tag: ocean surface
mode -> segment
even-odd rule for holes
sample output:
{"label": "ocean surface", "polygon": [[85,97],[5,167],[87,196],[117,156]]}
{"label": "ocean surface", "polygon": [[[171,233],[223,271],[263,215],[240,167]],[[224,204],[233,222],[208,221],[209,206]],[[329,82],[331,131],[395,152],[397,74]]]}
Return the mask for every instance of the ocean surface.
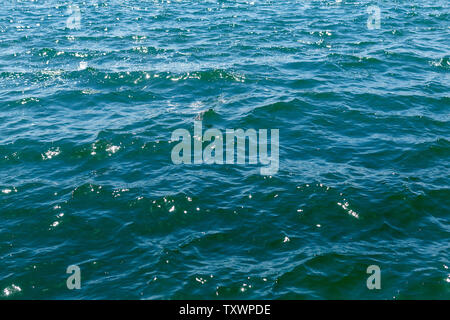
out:
{"label": "ocean surface", "polygon": [[[450,299],[450,4],[448,0],[402,1],[310,1],[228,0],[214,1],[112,1],[1,0],[0,15],[0,298],[5,299]],[[194,120],[201,120],[204,129],[279,129],[279,172],[270,176],[260,175],[260,164],[173,164],[171,132],[180,128],[193,132]],[[381,269],[381,289],[367,289],[367,268],[373,264]],[[68,290],[69,265],[80,266],[81,289]]]}

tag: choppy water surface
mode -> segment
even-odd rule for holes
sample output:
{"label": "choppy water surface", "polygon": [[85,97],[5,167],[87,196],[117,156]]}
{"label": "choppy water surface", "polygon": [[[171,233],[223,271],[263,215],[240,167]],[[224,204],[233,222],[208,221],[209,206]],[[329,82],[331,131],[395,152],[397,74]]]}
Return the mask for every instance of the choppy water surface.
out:
{"label": "choppy water surface", "polygon": [[[73,1],[1,1],[0,20],[0,294],[2,298],[141,299],[358,298],[377,299],[450,298],[449,242],[450,228],[450,116],[449,107],[450,32],[449,1],[257,1]],[[280,128],[280,169],[275,176],[262,176],[255,165],[174,165],[171,160],[171,132],[179,127],[192,131],[194,119],[203,119],[203,128]],[[81,268],[82,289],[70,291],[66,286],[66,268],[73,263]],[[368,265],[380,265],[382,290],[367,290]],[[369,5],[380,7],[380,29],[368,29]],[[80,28],[70,28],[77,10],[67,11],[72,3],[80,8]]]}

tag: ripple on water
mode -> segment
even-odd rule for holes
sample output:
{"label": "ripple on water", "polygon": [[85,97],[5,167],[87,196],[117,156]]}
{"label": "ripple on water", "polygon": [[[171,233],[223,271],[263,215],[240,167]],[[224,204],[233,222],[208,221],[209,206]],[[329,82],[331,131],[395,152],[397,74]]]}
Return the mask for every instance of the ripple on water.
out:
{"label": "ripple on water", "polygon": [[[0,258],[0,298],[171,299],[337,299],[346,298],[416,299],[449,298],[450,275],[448,265],[450,158],[449,104],[448,5],[446,1],[398,2],[380,1],[381,27],[375,30],[367,30],[367,3],[342,1],[206,1],[171,1],[80,2],[82,18],[80,29],[67,28],[67,5],[50,0],[42,2],[5,3],[0,12]],[[280,129],[280,169],[275,176],[262,176],[254,165],[173,165],[171,132],[181,127],[193,133],[193,120],[202,120],[204,129]],[[66,266],[74,264],[82,268],[82,290],[76,292],[65,289]],[[375,264],[382,268],[383,290],[375,292],[366,290],[367,266]]]}

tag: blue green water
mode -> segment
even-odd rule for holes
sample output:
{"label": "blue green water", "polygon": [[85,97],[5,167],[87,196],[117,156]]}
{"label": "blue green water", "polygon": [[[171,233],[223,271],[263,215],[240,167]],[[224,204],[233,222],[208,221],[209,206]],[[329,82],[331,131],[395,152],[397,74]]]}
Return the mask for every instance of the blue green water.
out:
{"label": "blue green water", "polygon": [[[312,1],[242,1],[126,1],[1,1],[0,15],[0,297],[10,299],[340,299],[450,299],[450,76],[450,5],[448,1]],[[192,131],[194,119],[202,119],[204,128],[279,129],[280,168],[274,176],[262,176],[257,165],[174,165],[171,160],[171,133],[180,127]],[[69,290],[66,285],[68,265],[81,267],[81,290]],[[368,290],[366,268],[377,264],[381,270],[381,289]],[[368,28],[368,6],[380,7],[380,28]],[[68,11],[69,5],[79,4],[79,28],[71,25],[76,10]]]}

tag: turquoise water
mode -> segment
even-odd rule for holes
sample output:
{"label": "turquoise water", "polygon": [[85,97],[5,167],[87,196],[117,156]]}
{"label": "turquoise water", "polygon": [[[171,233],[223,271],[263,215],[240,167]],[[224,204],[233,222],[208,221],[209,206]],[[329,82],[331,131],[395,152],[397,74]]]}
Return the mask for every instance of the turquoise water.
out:
{"label": "turquoise water", "polygon": [[[70,2],[50,1],[1,1],[0,18],[0,297],[10,299],[359,299],[450,299],[450,119],[449,106],[450,32],[449,1],[257,1],[83,1],[68,11]],[[194,119],[202,120],[204,128],[279,129],[280,170],[270,177],[259,174],[260,165],[173,164],[171,134],[177,128],[193,131]],[[69,290],[66,285],[68,265],[78,265],[81,270],[81,290]],[[377,264],[381,270],[381,289],[368,290],[366,268]],[[374,28],[366,8],[372,5],[380,7],[380,29]]]}

